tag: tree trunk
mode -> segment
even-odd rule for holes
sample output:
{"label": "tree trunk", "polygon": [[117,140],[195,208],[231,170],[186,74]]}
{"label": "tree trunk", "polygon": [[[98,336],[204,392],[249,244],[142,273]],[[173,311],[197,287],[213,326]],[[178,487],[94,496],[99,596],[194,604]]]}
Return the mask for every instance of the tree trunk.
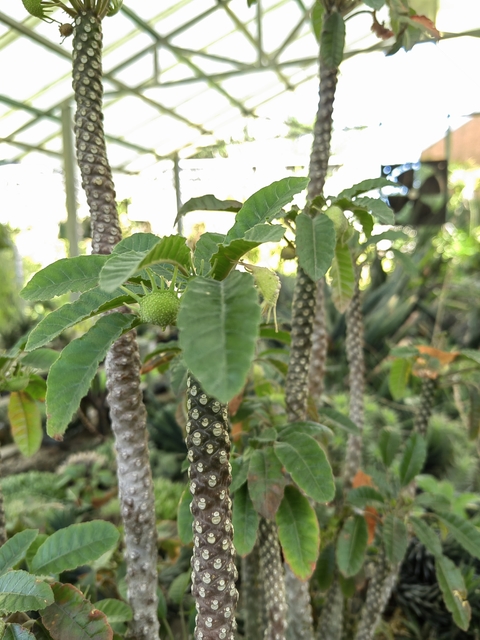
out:
{"label": "tree trunk", "polygon": [[259,545],[258,540],[251,553],[242,560],[242,604],[244,624],[244,635],[247,640],[263,640],[266,627],[266,614],[264,598],[264,591],[260,569]]}
{"label": "tree trunk", "polygon": [[[108,397],[113,432],[115,436],[121,513],[125,529],[128,599],[133,611],[133,619],[129,627],[129,637],[138,640],[153,640],[159,637],[159,624],[157,614],[157,552],[153,486],[147,445],[146,414],[140,389],[140,361],[135,331],[131,331],[119,339],[112,347],[106,359]],[[113,180],[107,157],[103,126],[102,43],[101,21],[93,10],[80,13],[75,20],[73,48],[73,85],[77,107],[75,118],[75,129],[77,156],[91,217],[93,254],[109,254],[121,237]]]}
{"label": "tree trunk", "polygon": [[276,524],[272,521],[261,518],[259,526],[259,551],[261,578],[263,586],[267,625],[264,635],[264,640],[281,640],[285,639],[286,622],[285,581],[283,565]]}

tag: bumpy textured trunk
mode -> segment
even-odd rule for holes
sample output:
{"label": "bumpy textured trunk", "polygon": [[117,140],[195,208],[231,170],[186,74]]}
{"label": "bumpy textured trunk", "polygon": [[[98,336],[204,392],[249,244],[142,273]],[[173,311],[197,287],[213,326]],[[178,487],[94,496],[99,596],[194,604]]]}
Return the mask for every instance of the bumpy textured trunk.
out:
{"label": "bumpy textured trunk", "polygon": [[[287,414],[290,422],[305,419],[306,415],[309,381],[309,373],[312,345],[312,333],[315,316],[322,318],[325,312],[321,307],[315,310],[317,298],[317,286],[299,266],[294,292],[292,319],[292,337],[289,363],[286,382],[286,394]],[[337,82],[338,68],[327,68],[320,55],[319,103],[314,130],[314,137],[310,159],[308,197],[309,201],[322,194],[328,167],[332,129],[333,106]],[[306,608],[301,604],[308,599],[308,584],[300,581],[292,576],[287,591],[287,602],[290,620],[295,620],[298,628],[303,630],[301,640],[311,640],[313,636],[313,622],[310,607]],[[314,357],[321,360],[320,369],[324,368],[326,346],[324,342]],[[323,304],[323,297],[320,297],[320,304]]]}
{"label": "bumpy textured trunk", "polygon": [[414,428],[421,436],[425,437],[428,429],[429,420],[432,413],[434,396],[436,385],[436,381],[429,378],[424,378],[422,384],[420,402],[419,408],[415,417]]}
{"label": "bumpy textured trunk", "polygon": [[[7,541],[6,522],[3,491],[0,485],[0,547]],[[2,476],[1,468],[3,465],[2,460],[0,455],[0,479]]]}
{"label": "bumpy textured trunk", "polygon": [[388,562],[384,554],[381,551],[379,556],[373,567],[373,573],[369,583],[366,600],[357,629],[355,640],[373,640],[376,630],[389,599],[398,576],[399,566],[392,567]]}
{"label": "bumpy textured trunk", "polygon": [[317,284],[315,312],[312,333],[312,343],[309,376],[309,391],[311,396],[319,403],[324,390],[324,382],[328,344],[328,337],[325,312],[325,282],[323,278]]}
{"label": "bumpy textured trunk", "polygon": [[247,640],[263,640],[266,627],[266,614],[264,598],[264,592],[260,570],[259,545],[257,541],[251,553],[242,560],[242,569],[241,573],[242,577],[242,604],[244,624],[244,635]]}
{"label": "bumpy textured trunk", "polygon": [[[285,590],[289,597],[289,602],[295,602],[295,608],[290,605],[287,609],[287,625],[286,640],[301,640],[313,637],[312,612],[308,582],[300,581],[291,570],[289,566],[285,564]],[[298,617],[298,611],[304,612],[304,616]]]}
{"label": "bumpy textured trunk", "polygon": [[277,531],[276,524],[272,521],[261,518],[259,526],[259,551],[261,578],[263,586],[267,625],[264,635],[264,640],[281,640],[285,639],[286,623],[285,582],[283,565]]}
{"label": "bumpy textured trunk", "polygon": [[196,380],[189,375],[188,382],[187,401],[188,419],[186,427],[187,435],[186,442],[188,450],[190,487],[192,495],[191,511],[193,516],[193,528],[194,544],[192,560],[192,594],[196,601],[197,613],[195,635],[196,640],[234,640],[235,623],[235,612],[238,596],[235,584],[237,578],[231,509],[232,504],[229,494],[231,479],[231,466],[229,462],[230,444],[227,408],[217,400],[206,395]]}
{"label": "bumpy textured trunk", "polygon": [[[346,314],[346,325],[347,329],[346,344],[347,359],[349,364],[350,408],[350,417],[359,429],[363,431],[364,421],[364,400],[365,372],[363,346],[364,335],[363,318],[361,308],[361,302],[358,278],[357,279],[354,294]],[[348,440],[344,473],[344,488],[349,488],[355,475],[361,466],[362,446],[362,437],[355,435],[350,435]]]}
{"label": "bumpy textured trunk", "polygon": [[[129,637],[139,640],[153,640],[159,637],[159,625],[157,615],[157,553],[153,487],[148,453],[145,409],[140,388],[140,360],[134,331],[120,338],[111,348],[106,361],[108,399],[116,447],[121,514],[124,523],[126,551],[128,599],[133,611],[133,618],[129,630]],[[77,107],[75,118],[75,130],[78,161],[91,215],[93,254],[108,254],[122,237],[116,207],[114,185],[107,157],[103,126],[102,101],[103,97],[102,74],[102,35],[101,22],[92,10],[78,16],[75,21],[73,49],[73,85]]]}
{"label": "bumpy textured trunk", "polygon": [[340,640],[342,636],[344,615],[344,597],[338,580],[335,580],[328,592],[321,615],[316,636],[318,640]]}

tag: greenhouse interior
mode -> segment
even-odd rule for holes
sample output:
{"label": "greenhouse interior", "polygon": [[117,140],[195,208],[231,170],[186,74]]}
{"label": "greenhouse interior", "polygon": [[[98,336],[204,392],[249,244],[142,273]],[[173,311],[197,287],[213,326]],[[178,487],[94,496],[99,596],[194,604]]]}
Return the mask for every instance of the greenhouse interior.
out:
{"label": "greenhouse interior", "polygon": [[473,71],[480,56],[480,4],[473,0],[0,0],[0,523],[0,640],[480,640],[480,86]]}

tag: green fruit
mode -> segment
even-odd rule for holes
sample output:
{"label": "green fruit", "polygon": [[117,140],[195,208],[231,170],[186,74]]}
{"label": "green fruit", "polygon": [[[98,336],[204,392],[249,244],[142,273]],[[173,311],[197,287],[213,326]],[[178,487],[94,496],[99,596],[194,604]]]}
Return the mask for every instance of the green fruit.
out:
{"label": "green fruit", "polygon": [[328,208],[324,213],[333,221],[337,238],[341,238],[344,233],[346,232],[349,227],[349,224],[342,209],[335,205]]}
{"label": "green fruit", "polygon": [[172,291],[156,291],[143,297],[140,302],[140,317],[143,322],[158,325],[162,327],[175,324],[179,308],[180,302],[177,296]]}

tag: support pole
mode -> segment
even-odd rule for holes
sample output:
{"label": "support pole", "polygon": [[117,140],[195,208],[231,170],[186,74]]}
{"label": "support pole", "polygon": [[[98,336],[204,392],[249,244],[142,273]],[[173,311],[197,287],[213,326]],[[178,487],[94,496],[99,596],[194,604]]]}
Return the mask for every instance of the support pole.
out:
{"label": "support pole", "polygon": [[[176,153],[173,158],[174,187],[175,189],[176,199],[177,215],[182,205],[181,192],[180,170],[179,157]],[[179,235],[183,235],[183,222],[182,218],[178,218],[177,229]]]}
{"label": "support pole", "polygon": [[69,245],[68,253],[69,257],[79,256],[77,220],[77,196],[75,180],[75,172],[76,162],[73,137],[72,124],[72,110],[69,102],[62,105],[62,129],[63,151],[64,169],[67,215],[67,237]]}

